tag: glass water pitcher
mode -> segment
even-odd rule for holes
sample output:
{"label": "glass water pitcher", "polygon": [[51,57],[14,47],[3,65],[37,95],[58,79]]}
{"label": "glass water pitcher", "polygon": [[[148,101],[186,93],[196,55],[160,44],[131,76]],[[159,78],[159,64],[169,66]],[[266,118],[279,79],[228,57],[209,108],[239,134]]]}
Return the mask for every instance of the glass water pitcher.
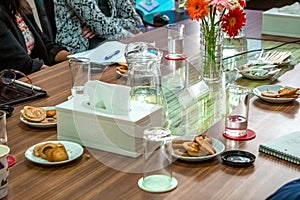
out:
{"label": "glass water pitcher", "polygon": [[141,42],[129,43],[125,49],[125,57],[128,64],[128,74],[127,85],[131,87],[131,99],[145,103],[158,104],[164,106],[162,89],[161,88],[161,79],[160,64],[162,56],[162,52],[150,43]]}

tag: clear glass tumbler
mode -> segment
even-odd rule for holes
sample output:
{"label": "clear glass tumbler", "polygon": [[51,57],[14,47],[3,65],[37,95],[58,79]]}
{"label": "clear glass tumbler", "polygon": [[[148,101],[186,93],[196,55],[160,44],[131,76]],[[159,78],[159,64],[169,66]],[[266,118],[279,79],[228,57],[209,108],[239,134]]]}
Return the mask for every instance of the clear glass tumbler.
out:
{"label": "clear glass tumbler", "polygon": [[71,76],[71,92],[73,97],[77,95],[79,95],[83,94],[84,86],[90,79],[91,76],[90,71],[90,59],[88,58],[81,57],[77,58],[73,58],[69,59],[69,68]]}
{"label": "clear glass tumbler", "polygon": [[225,128],[225,132],[228,136],[233,137],[238,137],[243,136],[247,134],[248,122],[249,105],[250,95],[250,90],[249,88],[236,85],[229,85],[226,90],[226,111]]}
{"label": "clear glass tumbler", "polygon": [[5,145],[7,145],[7,140],[8,142],[7,135],[6,120],[6,112],[1,110],[0,111],[0,144]]}
{"label": "clear glass tumbler", "polygon": [[145,130],[143,135],[144,159],[144,172],[142,177],[139,182],[139,186],[143,189],[147,191],[154,192],[160,192],[169,191],[177,187],[177,180],[173,177],[172,172],[172,157],[171,153],[172,149],[171,134],[169,130],[161,127],[153,127]]}
{"label": "clear glass tumbler", "polygon": [[168,54],[183,54],[184,52],[184,35],[185,25],[183,24],[169,24],[165,27],[167,27],[168,41]]}

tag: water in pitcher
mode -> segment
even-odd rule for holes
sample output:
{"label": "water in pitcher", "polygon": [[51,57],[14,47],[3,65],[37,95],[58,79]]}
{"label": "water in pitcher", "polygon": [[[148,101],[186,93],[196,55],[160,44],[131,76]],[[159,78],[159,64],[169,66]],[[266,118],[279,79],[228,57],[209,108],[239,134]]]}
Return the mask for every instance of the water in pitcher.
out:
{"label": "water in pitcher", "polygon": [[141,102],[153,104],[158,104],[158,98],[157,89],[153,87],[147,86],[140,86],[136,87],[133,87],[131,93],[131,99],[134,100]]}

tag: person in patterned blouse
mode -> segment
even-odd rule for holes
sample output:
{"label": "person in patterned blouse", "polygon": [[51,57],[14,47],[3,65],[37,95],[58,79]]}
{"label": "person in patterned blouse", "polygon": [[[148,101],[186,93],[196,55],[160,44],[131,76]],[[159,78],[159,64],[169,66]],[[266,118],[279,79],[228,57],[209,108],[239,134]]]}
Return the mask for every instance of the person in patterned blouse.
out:
{"label": "person in patterned blouse", "polygon": [[18,70],[26,74],[29,74],[68,59],[67,56],[71,54],[66,48],[48,39],[46,35],[42,33],[35,21],[32,12],[30,5],[28,4],[26,0],[0,0],[0,70],[7,69],[13,69]]}
{"label": "person in patterned blouse", "polygon": [[140,32],[140,18],[135,9],[135,0],[54,0],[54,4],[56,24],[57,28],[56,41],[60,44],[67,47],[72,53],[78,53],[95,47],[99,44],[107,39],[112,40],[119,40],[131,37],[135,34]]}

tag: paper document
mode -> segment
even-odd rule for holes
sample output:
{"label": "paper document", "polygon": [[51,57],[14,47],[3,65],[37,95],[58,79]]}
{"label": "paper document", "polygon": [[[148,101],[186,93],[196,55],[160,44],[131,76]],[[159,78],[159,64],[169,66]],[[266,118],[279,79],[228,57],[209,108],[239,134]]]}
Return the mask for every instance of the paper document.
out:
{"label": "paper document", "polygon": [[102,44],[94,49],[86,51],[71,55],[68,57],[71,58],[86,57],[90,59],[92,63],[97,63],[102,64],[116,62],[126,62],[126,60],[124,54],[126,44],[116,41],[109,41]]}

